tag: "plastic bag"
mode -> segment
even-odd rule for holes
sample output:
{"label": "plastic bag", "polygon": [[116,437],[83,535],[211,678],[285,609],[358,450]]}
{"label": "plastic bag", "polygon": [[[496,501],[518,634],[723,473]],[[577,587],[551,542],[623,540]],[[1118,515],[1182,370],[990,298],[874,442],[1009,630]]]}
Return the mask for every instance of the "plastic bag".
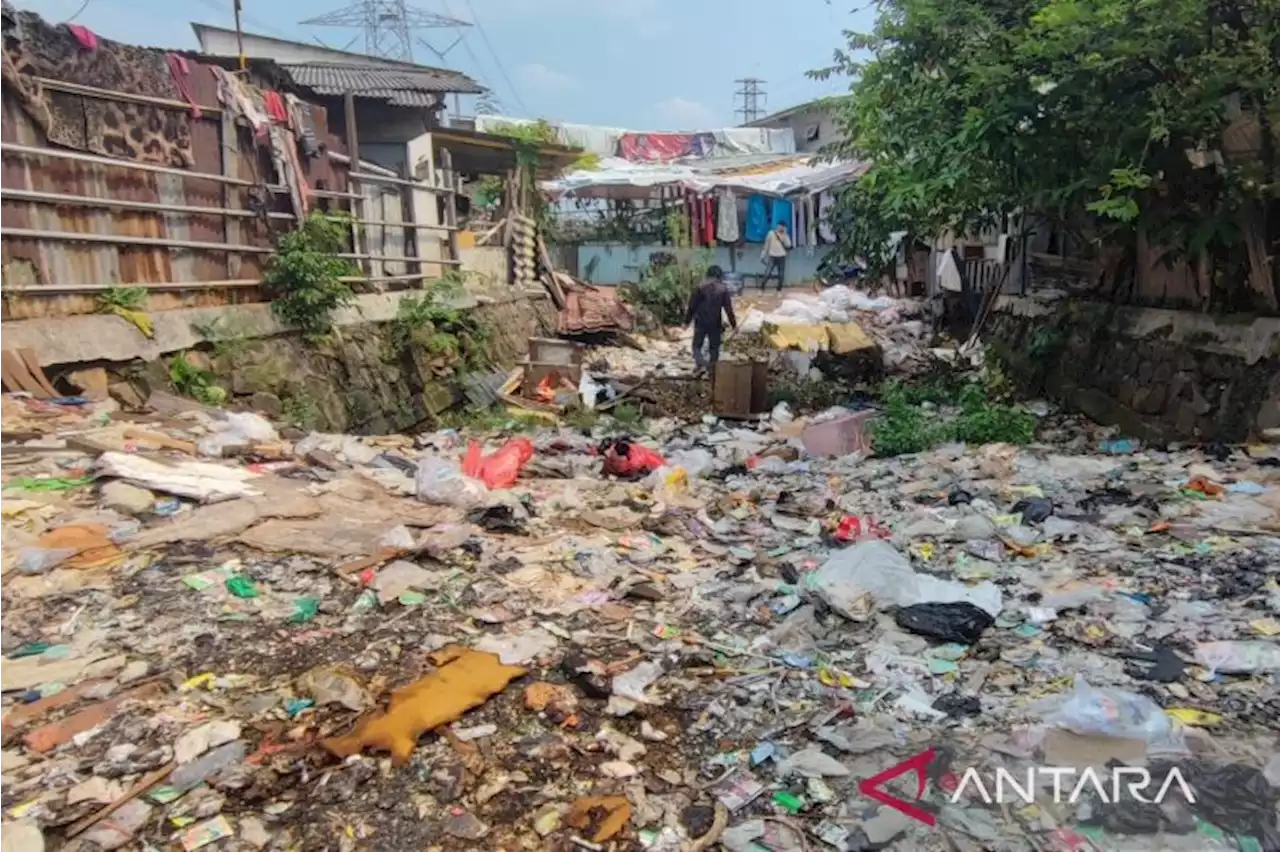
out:
{"label": "plastic bag", "polygon": [[779,401],[771,411],[771,418],[773,422],[780,424],[785,424],[793,422],[795,418],[788,404],[784,401]]}
{"label": "plastic bag", "polygon": [[1119,689],[1099,689],[1092,687],[1082,676],[1076,675],[1073,692],[1064,704],[1046,719],[1049,723],[1082,735],[1094,735],[1141,740],[1149,743],[1167,741],[1172,731],[1172,723],[1161,707],[1146,697]]}
{"label": "plastic bag", "polygon": [[663,467],[666,463],[664,458],[655,451],[640,444],[631,442],[625,439],[619,439],[605,445],[603,449],[604,462],[602,468],[602,475],[611,475],[623,478],[637,478]]}
{"label": "plastic bag", "polygon": [[436,456],[426,455],[419,460],[415,480],[416,498],[425,503],[471,509],[486,504],[487,493],[483,483],[465,475],[456,463]]}
{"label": "plastic bag", "polygon": [[691,449],[672,453],[666,461],[669,466],[684,469],[689,477],[694,478],[703,477],[712,471],[714,460],[713,454],[704,449]]}
{"label": "plastic bag", "polygon": [[594,410],[599,401],[600,393],[607,387],[598,382],[587,372],[583,370],[579,383],[578,390],[584,408],[589,411]]}
{"label": "plastic bag", "polygon": [[923,603],[901,608],[895,615],[895,620],[899,627],[914,633],[949,642],[972,645],[995,621],[989,613],[966,601],[946,603]]}
{"label": "plastic bag", "polygon": [[1272,672],[1280,672],[1280,644],[1264,641],[1220,641],[1197,644],[1195,652],[1196,662],[1213,673],[1240,674],[1258,674]]}
{"label": "plastic bag", "polygon": [[505,489],[514,484],[518,478],[520,471],[534,454],[533,444],[527,438],[519,437],[508,441],[499,450],[488,456],[483,456],[479,441],[470,441],[460,469],[463,474],[474,479],[479,479],[491,490]]}
{"label": "plastic bag", "polygon": [[80,550],[60,548],[50,549],[36,547],[28,547],[19,551],[17,565],[20,572],[24,574],[41,574],[54,568],[66,560],[78,554]]}
{"label": "plastic bag", "polygon": [[907,559],[890,544],[881,540],[868,540],[834,553],[823,566],[809,576],[809,587],[835,610],[846,617],[857,618],[860,598],[869,594],[877,607],[883,609],[893,606],[907,607],[923,603],[947,603],[967,601],[996,618],[1002,609],[1002,595],[998,587],[989,581],[972,586],[915,573]]}
{"label": "plastic bag", "polygon": [[270,443],[280,440],[278,434],[270,422],[254,412],[231,412],[226,415],[226,419],[213,425],[214,432],[197,443],[197,450],[202,455],[212,457],[221,457],[224,447]]}

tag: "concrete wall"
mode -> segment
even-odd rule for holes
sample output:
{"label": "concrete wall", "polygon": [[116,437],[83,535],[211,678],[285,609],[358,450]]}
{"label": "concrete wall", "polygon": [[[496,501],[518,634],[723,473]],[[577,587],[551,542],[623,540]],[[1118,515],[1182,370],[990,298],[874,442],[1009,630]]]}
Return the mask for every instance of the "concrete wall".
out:
{"label": "concrete wall", "polygon": [[[459,395],[457,376],[441,370],[422,352],[400,346],[392,322],[401,297],[408,294],[368,294],[337,316],[339,329],[328,342],[312,343],[280,324],[265,304],[156,313],[156,336],[149,341],[119,317],[99,315],[5,323],[6,346],[33,347],[51,380],[88,365],[105,367],[115,381],[124,383],[135,401],[157,390],[170,390],[170,365],[179,351],[192,363],[214,374],[217,384],[226,390],[228,408],[255,408],[269,415],[324,431],[376,434],[408,430],[450,405]],[[527,353],[527,338],[546,335],[554,326],[554,310],[544,293],[508,292],[501,298],[467,296],[456,305],[473,313],[495,332],[484,355],[499,370]],[[202,332],[215,317],[220,331],[213,339]]]}
{"label": "concrete wall", "polygon": [[[284,64],[309,62],[358,65],[392,68],[404,68],[406,63],[327,48],[322,46],[246,33],[242,37],[246,57],[271,59]],[[196,25],[195,29],[202,53],[218,56],[238,56],[237,36],[233,30]]]}
{"label": "concrete wall", "polygon": [[776,129],[791,129],[794,134],[796,151],[802,153],[815,152],[823,147],[836,141],[840,134],[830,110],[816,105],[807,109],[788,115],[778,121],[758,122],[752,125]]}
{"label": "concrete wall", "polygon": [[472,273],[482,277],[485,287],[484,292],[493,292],[492,288],[509,288],[511,284],[510,265],[507,250],[501,246],[474,246],[464,247],[459,245],[459,257],[464,273]]}
{"label": "concrete wall", "polygon": [[[641,270],[647,267],[651,254],[671,251],[670,247],[658,245],[633,246],[608,243],[586,243],[578,246],[578,273],[586,278],[591,262],[596,263],[589,276],[591,283],[611,285],[626,281],[637,282]],[[719,265],[727,272],[735,271],[745,275],[763,275],[765,266],[760,260],[761,244],[748,244],[733,248],[722,246],[707,250],[713,254],[712,263]],[[803,246],[790,251],[787,261],[787,284],[795,284],[811,282],[816,279],[818,267],[831,247],[825,246]]]}
{"label": "concrete wall", "polygon": [[1280,318],[1241,316],[1212,316],[1195,312],[1119,306],[1106,302],[1067,298],[1059,291],[1045,291],[1026,297],[1002,296],[983,338],[1020,384],[1034,392],[1043,392],[1103,423],[1119,425],[1127,435],[1160,440],[1243,441],[1265,429],[1280,427]]}

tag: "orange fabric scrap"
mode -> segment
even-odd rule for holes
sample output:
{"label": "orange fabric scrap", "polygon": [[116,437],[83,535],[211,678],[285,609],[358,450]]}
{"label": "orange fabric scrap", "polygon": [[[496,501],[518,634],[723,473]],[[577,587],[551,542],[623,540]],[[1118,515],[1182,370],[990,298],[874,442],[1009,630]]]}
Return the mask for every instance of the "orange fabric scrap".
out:
{"label": "orange fabric scrap", "polygon": [[324,745],[331,753],[344,758],[368,748],[390,752],[395,764],[402,765],[409,760],[419,736],[458,719],[467,711],[481,705],[513,680],[527,673],[520,667],[503,665],[497,655],[448,645],[431,657],[438,670],[393,693],[387,711],[373,714],[360,721],[349,735],[324,740]]}
{"label": "orange fabric scrap", "polygon": [[74,550],[76,554],[61,563],[62,567],[75,568],[90,568],[106,566],[123,559],[125,554],[109,537],[109,530],[104,524],[68,524],[49,531],[40,537],[36,543],[38,547],[48,550]]}
{"label": "orange fabric scrap", "polygon": [[1190,479],[1185,487],[1189,490],[1200,492],[1210,497],[1215,497],[1224,493],[1224,487],[1205,478],[1205,477],[1198,476]]}
{"label": "orange fabric scrap", "polygon": [[603,843],[620,833],[625,827],[631,816],[631,808],[627,798],[620,796],[592,796],[577,799],[572,805],[566,821],[569,826],[586,832],[594,831],[590,838],[593,843]]}

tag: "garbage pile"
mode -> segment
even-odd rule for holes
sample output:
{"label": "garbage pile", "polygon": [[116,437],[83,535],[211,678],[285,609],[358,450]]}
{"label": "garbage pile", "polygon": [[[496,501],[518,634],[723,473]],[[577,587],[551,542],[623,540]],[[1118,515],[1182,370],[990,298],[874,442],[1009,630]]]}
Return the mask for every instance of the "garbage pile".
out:
{"label": "garbage pile", "polygon": [[1275,447],[1162,449],[1059,430],[1057,445],[946,447],[912,457],[868,459],[853,414],[810,421],[788,415],[749,428],[712,419],[545,429],[524,438],[437,434],[364,438],[314,434],[292,442],[257,415],[212,416],[197,406],[125,418],[109,403],[69,406],[6,395],[3,512],[3,840],[5,850],[282,849],[894,850],[1277,849],[1280,790],[1280,455]]}

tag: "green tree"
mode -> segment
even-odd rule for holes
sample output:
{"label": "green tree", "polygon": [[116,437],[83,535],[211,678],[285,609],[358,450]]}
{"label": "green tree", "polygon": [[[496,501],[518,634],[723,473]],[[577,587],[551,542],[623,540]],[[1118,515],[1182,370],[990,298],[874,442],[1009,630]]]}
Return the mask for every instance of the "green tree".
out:
{"label": "green tree", "polygon": [[[1028,211],[1066,225],[1092,244],[1131,242],[1138,232],[1160,245],[1240,256],[1244,233],[1252,229],[1273,257],[1280,246],[1280,211],[1276,206],[1276,146],[1280,124],[1280,0],[922,0],[882,0],[872,33],[846,33],[847,47],[813,76],[848,75],[852,92],[835,107],[845,137],[831,153],[871,160],[871,170],[860,182],[842,191],[834,218],[846,252],[881,260],[889,232],[904,230],[927,237],[945,231],[972,232],[1015,210]],[[1279,290],[1273,269],[1255,291],[1274,307]]]}

